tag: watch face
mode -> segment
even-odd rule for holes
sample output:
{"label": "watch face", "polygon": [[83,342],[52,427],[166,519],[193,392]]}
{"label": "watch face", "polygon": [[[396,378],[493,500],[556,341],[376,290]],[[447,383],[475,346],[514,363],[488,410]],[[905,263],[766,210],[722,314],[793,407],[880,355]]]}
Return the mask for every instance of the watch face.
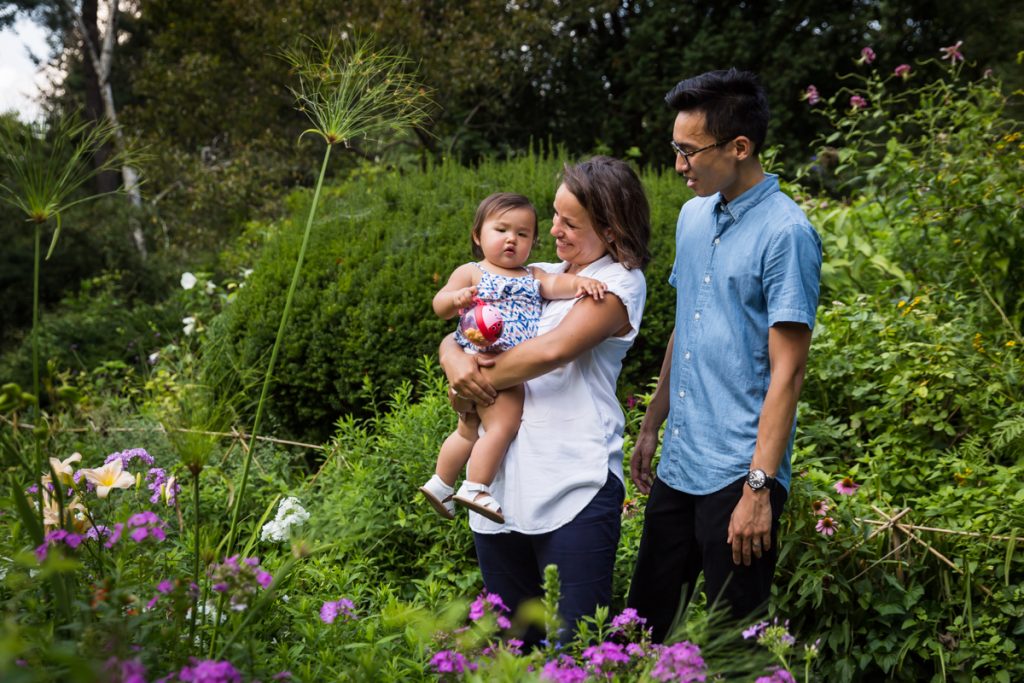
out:
{"label": "watch face", "polygon": [[761,470],[752,470],[748,472],[747,478],[747,482],[751,489],[756,491],[764,487],[767,479],[766,474]]}

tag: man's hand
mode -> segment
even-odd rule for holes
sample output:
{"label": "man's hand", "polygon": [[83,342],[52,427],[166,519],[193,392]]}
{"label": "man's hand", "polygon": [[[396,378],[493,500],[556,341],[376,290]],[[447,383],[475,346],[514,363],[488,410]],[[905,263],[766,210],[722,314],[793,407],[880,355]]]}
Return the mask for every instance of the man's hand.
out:
{"label": "man's hand", "polygon": [[771,528],[772,514],[770,496],[770,491],[766,488],[756,492],[744,484],[743,493],[731,516],[728,532],[727,542],[732,546],[733,563],[749,566],[753,557],[760,559],[763,553],[771,549]]}
{"label": "man's hand", "polygon": [[637,437],[636,443],[630,461],[630,471],[632,480],[640,492],[644,494],[649,494],[654,479],[651,465],[658,443],[657,433],[651,434],[641,430]]}

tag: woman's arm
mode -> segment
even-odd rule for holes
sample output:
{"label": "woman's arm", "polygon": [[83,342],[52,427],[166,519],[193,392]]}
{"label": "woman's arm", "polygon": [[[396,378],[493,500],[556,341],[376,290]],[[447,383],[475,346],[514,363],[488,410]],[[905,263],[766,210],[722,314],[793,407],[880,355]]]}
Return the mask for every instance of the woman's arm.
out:
{"label": "woman's arm", "polygon": [[556,328],[546,333],[526,341],[496,357],[491,368],[486,361],[477,363],[477,368],[467,372],[468,366],[455,361],[452,354],[441,361],[451,385],[457,393],[489,404],[490,393],[486,389],[504,389],[544,374],[573,360],[611,336],[622,336],[631,329],[626,308],[618,296],[610,293],[601,300],[589,298],[579,300]]}

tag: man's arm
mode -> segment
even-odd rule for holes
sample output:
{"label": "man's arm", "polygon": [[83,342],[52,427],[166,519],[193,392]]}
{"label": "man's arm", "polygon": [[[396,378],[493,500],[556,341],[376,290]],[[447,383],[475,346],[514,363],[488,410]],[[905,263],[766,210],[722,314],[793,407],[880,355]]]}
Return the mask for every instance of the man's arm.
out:
{"label": "man's arm", "polygon": [[671,365],[674,346],[674,328],[667,345],[655,392],[643,418],[630,461],[631,478],[642,494],[649,494],[653,481],[651,465],[658,443],[659,431],[669,412],[669,405]]}
{"label": "man's arm", "polygon": [[[783,458],[792,428],[804,376],[812,332],[806,325],[795,323],[781,323],[769,328],[768,345],[770,365],[770,381],[759,418],[757,438],[750,468],[763,470],[769,476],[775,476]],[[771,547],[771,515],[770,492],[767,487],[755,492],[744,484],[742,497],[732,513],[727,540],[731,545],[734,563],[747,565],[751,564],[751,555],[758,557]]]}

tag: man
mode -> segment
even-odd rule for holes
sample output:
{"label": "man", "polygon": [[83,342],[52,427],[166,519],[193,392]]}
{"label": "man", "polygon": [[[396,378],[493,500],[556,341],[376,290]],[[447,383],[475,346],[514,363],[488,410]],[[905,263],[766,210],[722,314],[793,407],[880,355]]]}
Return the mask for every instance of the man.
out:
{"label": "man", "polygon": [[[656,390],[641,427],[631,461],[631,478],[648,497],[644,528],[628,603],[647,619],[656,642],[664,641],[681,601],[687,602],[702,571],[709,602],[727,606],[734,619],[748,618],[767,604],[775,565],[778,521],[788,492],[795,418],[817,306],[821,260],[821,241],[801,209],[780,190],[777,177],[763,172],[758,156],[765,139],[769,115],[765,94],[754,74],[732,70],[711,72],[680,82],[665,98],[677,114],[673,129],[676,169],[697,196],[682,207],[676,228],[676,258],[669,281],[677,290],[675,329],[669,339]],[[650,470],[660,428],[667,419],[657,477]]]}

